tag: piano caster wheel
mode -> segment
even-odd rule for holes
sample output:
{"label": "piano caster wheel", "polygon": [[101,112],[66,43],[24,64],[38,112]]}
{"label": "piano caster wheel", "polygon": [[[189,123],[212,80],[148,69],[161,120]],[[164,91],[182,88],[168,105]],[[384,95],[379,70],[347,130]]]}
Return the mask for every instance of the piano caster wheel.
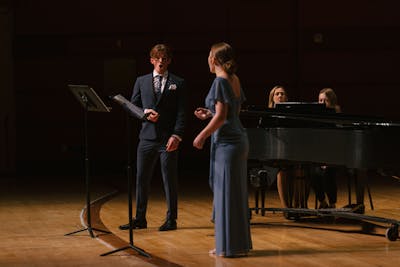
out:
{"label": "piano caster wheel", "polygon": [[261,209],[261,215],[264,216],[265,216],[265,209],[263,209],[265,208]]}
{"label": "piano caster wheel", "polygon": [[388,240],[393,241],[397,241],[395,240],[399,237],[398,232],[398,226],[393,224],[390,228],[387,229],[385,235]]}

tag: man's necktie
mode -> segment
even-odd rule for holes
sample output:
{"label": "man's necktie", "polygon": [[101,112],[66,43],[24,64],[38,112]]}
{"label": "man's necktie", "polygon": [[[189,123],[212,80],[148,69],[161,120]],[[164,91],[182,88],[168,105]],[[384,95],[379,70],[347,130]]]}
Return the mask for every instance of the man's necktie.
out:
{"label": "man's necktie", "polygon": [[155,95],[157,99],[161,96],[162,79],[162,76],[160,75],[156,75],[158,76],[154,77],[154,89]]}

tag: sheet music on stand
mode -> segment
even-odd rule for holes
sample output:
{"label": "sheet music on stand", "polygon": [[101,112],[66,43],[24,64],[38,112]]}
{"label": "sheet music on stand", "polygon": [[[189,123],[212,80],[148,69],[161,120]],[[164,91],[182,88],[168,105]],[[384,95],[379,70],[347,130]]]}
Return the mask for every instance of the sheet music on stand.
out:
{"label": "sheet music on stand", "polygon": [[109,112],[111,111],[111,107],[106,106],[106,105],[93,89],[87,85],[74,85],[70,84],[68,86],[70,90],[77,99],[86,110],[86,107],[88,111],[101,112]]}

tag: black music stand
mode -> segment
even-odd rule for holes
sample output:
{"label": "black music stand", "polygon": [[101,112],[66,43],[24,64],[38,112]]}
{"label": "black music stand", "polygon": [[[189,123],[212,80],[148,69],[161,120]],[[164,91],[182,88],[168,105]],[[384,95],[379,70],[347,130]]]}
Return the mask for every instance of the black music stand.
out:
{"label": "black music stand", "polygon": [[130,115],[127,119],[127,138],[128,146],[127,165],[128,189],[128,207],[129,229],[129,244],[126,246],[104,253],[99,256],[105,256],[117,252],[128,249],[132,249],[138,252],[140,255],[145,256],[150,258],[151,256],[141,248],[137,247],[133,244],[132,211],[132,165],[131,138],[132,131],[130,117],[134,117],[140,120],[145,120],[149,114],[145,114],[142,109],[136,106],[130,102],[124,97],[119,94],[114,96],[109,96],[112,100],[122,106],[125,111]]}
{"label": "black music stand", "polygon": [[88,111],[99,112],[110,112],[110,108],[106,106],[100,97],[96,93],[92,88],[86,85],[68,85],[69,89],[84,108],[84,164],[85,172],[86,194],[87,223],[87,227],[70,233],[65,234],[65,236],[71,235],[80,232],[87,230],[92,238],[94,238],[93,230],[98,231],[104,233],[111,233],[108,231],[98,229],[91,226],[91,220],[90,197],[90,186],[89,167],[88,144],[88,129],[87,125],[88,119]]}

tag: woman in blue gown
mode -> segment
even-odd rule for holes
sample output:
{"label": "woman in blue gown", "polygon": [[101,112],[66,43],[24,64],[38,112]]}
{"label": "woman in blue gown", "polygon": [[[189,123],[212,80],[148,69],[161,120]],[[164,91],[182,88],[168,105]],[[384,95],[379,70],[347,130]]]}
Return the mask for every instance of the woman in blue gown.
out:
{"label": "woman in blue gown", "polygon": [[249,146],[246,132],[239,119],[240,107],[245,98],[239,79],[235,73],[237,68],[232,47],[225,43],[219,43],[212,46],[209,54],[208,61],[210,72],[217,74],[205,100],[206,108],[196,108],[195,116],[203,120],[211,118],[209,122],[193,141],[193,146],[197,148],[202,149],[206,139],[211,136],[210,180],[212,185],[213,195],[213,218],[215,222],[215,250],[209,251],[219,256],[232,257],[247,255],[252,247],[250,228],[247,183],[247,159]]}

